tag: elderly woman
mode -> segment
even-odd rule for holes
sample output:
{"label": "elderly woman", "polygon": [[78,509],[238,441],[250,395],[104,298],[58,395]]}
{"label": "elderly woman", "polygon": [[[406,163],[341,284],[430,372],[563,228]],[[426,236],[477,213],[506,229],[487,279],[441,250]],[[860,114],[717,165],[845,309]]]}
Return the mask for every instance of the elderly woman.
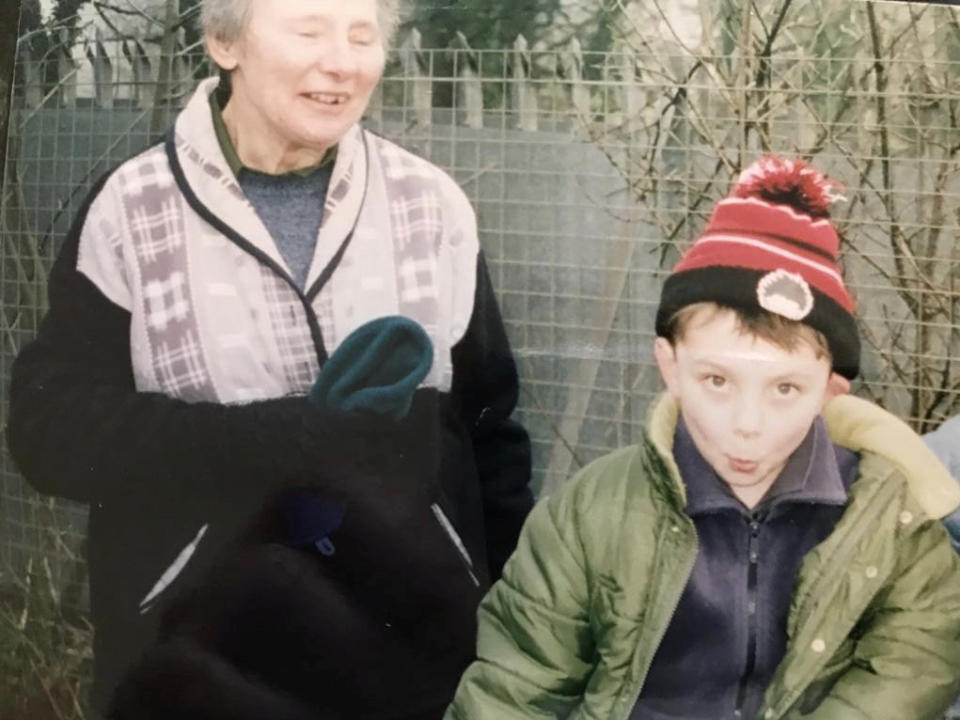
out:
{"label": "elderly woman", "polygon": [[[320,565],[339,548],[356,562],[340,572],[329,623],[359,628],[361,648],[345,645],[320,648],[354,675],[361,670],[379,678],[376,693],[364,686],[364,702],[396,702],[389,712],[373,707],[369,716],[400,717],[415,704],[426,710],[444,705],[472,651],[474,605],[511,552],[531,501],[527,434],[509,418],[517,398],[516,370],[478,244],[474,215],[458,185],[435,166],[362,129],[358,123],[384,67],[386,46],[397,23],[396,0],[203,0],[203,22],[209,51],[222,77],[202,82],[164,140],[124,163],[98,182],[79,213],[49,277],[50,307],[36,340],[21,352],[13,372],[9,434],[11,451],[29,482],[41,491],[90,504],[89,565],[95,640],[95,706],[102,710],[119,677],[154,636],[162,602],[211,567],[211,561],[284,483],[304,483],[336,502],[320,510],[374,545],[351,553],[333,532],[302,560]],[[338,374],[367,374],[371,357],[393,361],[390,332],[343,348],[356,329],[377,318],[407,321],[427,338],[416,359],[424,368],[398,412],[377,412],[378,387],[355,413],[308,399],[335,352]],[[391,583],[397,597],[425,598],[420,616],[370,605],[375,589]],[[313,674],[313,680],[329,697],[349,694],[351,685]],[[441,569],[460,562],[456,593],[431,565]],[[291,614],[284,632],[296,639],[299,620]],[[366,600],[351,601],[355,587],[362,587]],[[293,599],[277,612],[296,613]],[[411,685],[400,692],[388,676]],[[393,673],[377,663],[389,657]]]}

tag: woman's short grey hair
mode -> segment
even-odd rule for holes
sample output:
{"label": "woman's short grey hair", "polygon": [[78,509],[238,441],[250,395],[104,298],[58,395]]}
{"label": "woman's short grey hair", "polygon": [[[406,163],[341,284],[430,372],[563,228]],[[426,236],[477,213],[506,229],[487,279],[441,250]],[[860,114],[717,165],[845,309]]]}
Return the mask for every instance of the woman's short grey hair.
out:
{"label": "woman's short grey hair", "polygon": [[[236,41],[245,29],[253,0],[202,0],[200,21],[202,30],[209,35],[228,42]],[[399,0],[377,0],[379,20],[384,46],[388,48],[392,41],[400,21]]]}

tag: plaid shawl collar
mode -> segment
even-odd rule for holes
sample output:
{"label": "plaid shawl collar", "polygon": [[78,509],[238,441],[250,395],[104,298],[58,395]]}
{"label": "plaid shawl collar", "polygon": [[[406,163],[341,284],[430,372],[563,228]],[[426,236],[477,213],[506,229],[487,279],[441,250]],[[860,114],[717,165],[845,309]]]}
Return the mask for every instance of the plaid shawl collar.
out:
{"label": "plaid shawl collar", "polygon": [[[208,97],[217,89],[217,77],[203,80],[174,124],[174,147],[185,181],[201,203],[211,212],[288,274],[289,270],[269,232],[244,194],[231,170],[217,139]],[[362,129],[355,124],[341,140],[325,204],[324,215],[306,285],[309,289],[355,225],[362,206],[368,171]]]}

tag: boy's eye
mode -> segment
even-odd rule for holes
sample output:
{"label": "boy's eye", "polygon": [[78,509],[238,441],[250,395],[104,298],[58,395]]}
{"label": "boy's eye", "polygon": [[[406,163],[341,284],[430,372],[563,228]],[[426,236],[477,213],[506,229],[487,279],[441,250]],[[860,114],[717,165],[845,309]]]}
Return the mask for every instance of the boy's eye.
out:
{"label": "boy's eye", "polygon": [[799,388],[795,384],[791,383],[781,383],[777,385],[777,393],[782,396],[787,397],[793,395],[794,393],[799,392]]}
{"label": "boy's eye", "polygon": [[706,383],[712,388],[717,389],[723,388],[726,384],[726,378],[716,375],[711,374],[706,376],[705,379]]}

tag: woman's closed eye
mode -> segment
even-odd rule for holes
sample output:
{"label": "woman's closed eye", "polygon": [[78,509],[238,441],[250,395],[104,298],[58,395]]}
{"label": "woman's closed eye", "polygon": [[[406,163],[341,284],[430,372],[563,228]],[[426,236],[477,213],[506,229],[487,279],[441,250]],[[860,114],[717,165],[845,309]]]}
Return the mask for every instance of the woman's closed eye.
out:
{"label": "woman's closed eye", "polygon": [[313,25],[304,25],[294,29],[294,34],[299,37],[307,39],[318,39],[323,35],[323,31],[320,27]]}
{"label": "woman's closed eye", "polygon": [[376,37],[373,31],[364,29],[366,30],[361,30],[352,32],[349,37],[350,43],[357,45],[366,46],[374,44],[376,41]]}

